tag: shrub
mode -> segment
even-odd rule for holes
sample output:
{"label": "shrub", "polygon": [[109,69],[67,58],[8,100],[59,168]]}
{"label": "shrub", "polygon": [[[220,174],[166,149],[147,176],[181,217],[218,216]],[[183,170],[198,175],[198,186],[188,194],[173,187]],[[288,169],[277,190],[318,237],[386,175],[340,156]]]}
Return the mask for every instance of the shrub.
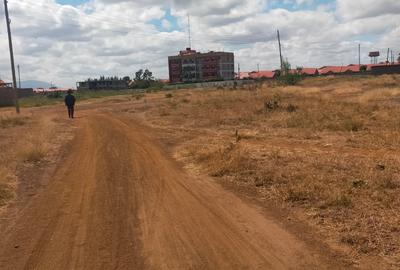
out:
{"label": "shrub", "polygon": [[62,92],[58,92],[59,91],[55,92],[50,92],[46,94],[46,97],[55,99],[59,99],[63,98],[64,94]]}
{"label": "shrub", "polygon": [[279,77],[278,76],[278,80],[279,84],[284,85],[288,85],[292,86],[297,84],[302,80],[302,76],[300,74],[296,73],[288,73],[286,74]]}
{"label": "shrub", "polygon": [[13,198],[13,193],[9,185],[2,183],[0,183],[0,207],[5,205],[7,201]]}
{"label": "shrub", "polygon": [[289,104],[286,109],[288,113],[289,111],[289,113],[296,112],[298,108],[298,107],[292,104]]}
{"label": "shrub", "polygon": [[0,126],[1,128],[5,128],[17,126],[21,126],[25,124],[27,120],[27,118],[23,117],[1,117],[0,120]]}

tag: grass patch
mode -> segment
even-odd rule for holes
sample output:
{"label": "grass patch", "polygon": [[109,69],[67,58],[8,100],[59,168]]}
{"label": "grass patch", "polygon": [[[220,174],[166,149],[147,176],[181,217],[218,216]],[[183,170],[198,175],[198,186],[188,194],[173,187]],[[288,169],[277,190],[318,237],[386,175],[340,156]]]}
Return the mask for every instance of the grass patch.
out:
{"label": "grass patch", "polygon": [[23,161],[28,162],[39,162],[45,158],[46,154],[46,152],[44,148],[40,146],[32,146],[31,148],[26,150],[23,152],[22,153],[22,157]]}
{"label": "grass patch", "polygon": [[0,183],[0,207],[5,206],[9,200],[13,198],[14,195],[12,190],[9,185],[4,183]]}
{"label": "grass patch", "polygon": [[32,107],[38,107],[54,105],[62,101],[62,98],[57,98],[59,99],[54,98],[50,98],[45,95],[39,94],[37,94],[31,97],[22,98],[19,100],[20,104],[20,106],[25,108]]}
{"label": "grass patch", "polygon": [[12,188],[11,187],[8,183],[9,179],[8,180],[7,174],[5,169],[0,167],[0,207],[5,206],[9,200],[13,198],[14,197],[14,193]]}
{"label": "grass patch", "polygon": [[22,126],[25,125],[28,119],[27,117],[20,117],[16,116],[18,117],[0,117],[0,128],[6,128],[18,126]]}
{"label": "grass patch", "polygon": [[[20,107],[39,107],[53,105],[63,102],[65,94],[64,93],[56,92],[57,93],[40,94],[36,94],[32,97],[20,98]],[[79,103],[81,101],[100,98],[106,97],[126,95],[131,95],[137,99],[140,99],[143,95],[134,90],[109,90],[87,91],[78,91],[74,93],[74,95]]]}

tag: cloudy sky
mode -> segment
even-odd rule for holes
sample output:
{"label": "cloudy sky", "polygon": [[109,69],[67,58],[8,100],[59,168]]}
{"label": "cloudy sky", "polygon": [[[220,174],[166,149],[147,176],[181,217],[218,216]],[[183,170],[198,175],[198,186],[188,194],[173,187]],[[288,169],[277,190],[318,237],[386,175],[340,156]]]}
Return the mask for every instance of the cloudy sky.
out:
{"label": "cloudy sky", "polygon": [[[75,86],[76,81],[101,75],[131,75],[140,68],[150,68],[158,78],[168,78],[167,57],[188,46],[187,29],[187,14],[191,16],[192,47],[198,51],[221,50],[234,52],[242,70],[255,70],[258,63],[263,70],[278,68],[279,64],[276,30],[280,28],[283,45],[283,53],[294,66],[315,67],[326,65],[345,65],[358,62],[358,43],[362,44],[362,62],[369,63],[368,52],[374,50],[381,51],[383,61],[389,46],[398,55],[400,51],[400,0],[394,0],[229,0],[134,0],[9,0],[9,7],[12,24],[16,63],[21,65],[23,80],[35,79],[54,83],[60,86],[70,87]],[[10,80],[9,56],[3,5],[0,4],[0,78]]]}

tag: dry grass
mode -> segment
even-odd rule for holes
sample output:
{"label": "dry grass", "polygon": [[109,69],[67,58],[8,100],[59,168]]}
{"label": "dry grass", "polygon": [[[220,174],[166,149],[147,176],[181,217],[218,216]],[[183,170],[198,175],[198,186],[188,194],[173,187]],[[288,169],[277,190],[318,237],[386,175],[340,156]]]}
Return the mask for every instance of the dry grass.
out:
{"label": "dry grass", "polygon": [[[61,145],[60,138],[60,134],[68,130],[64,127],[60,127],[60,121],[53,121],[50,113],[45,113],[41,112],[37,114],[26,109],[22,116],[16,116],[13,112],[5,110],[0,112],[1,126],[0,133],[0,208],[7,205],[10,200],[16,196],[16,189],[18,182],[18,175],[24,167],[31,168],[36,168],[45,164],[44,161],[50,160],[49,154],[56,153],[54,149],[56,144],[57,147]],[[66,136],[61,140],[64,140],[68,137]]]}
{"label": "dry grass", "polygon": [[5,206],[8,201],[14,197],[14,191],[12,186],[12,182],[10,178],[9,174],[6,168],[2,166],[0,168],[0,207]]}
{"label": "dry grass", "polygon": [[[358,257],[374,255],[400,262],[400,217],[398,213],[400,209],[400,155],[400,76],[390,76],[376,77],[331,77],[306,79],[295,87],[281,87],[269,82],[262,87],[245,88],[233,91],[229,89],[176,91],[167,99],[161,99],[157,105],[147,111],[147,118],[155,125],[174,137],[180,158],[214,177],[227,179],[238,185],[255,185],[258,190],[257,195],[266,200],[292,206],[305,214],[309,223],[327,236],[354,249]],[[177,130],[186,130],[183,135]]]}
{"label": "dry grass", "polygon": [[13,116],[9,116],[5,115],[7,116],[0,116],[0,128],[7,128],[12,127],[25,125],[29,119],[28,117]]}

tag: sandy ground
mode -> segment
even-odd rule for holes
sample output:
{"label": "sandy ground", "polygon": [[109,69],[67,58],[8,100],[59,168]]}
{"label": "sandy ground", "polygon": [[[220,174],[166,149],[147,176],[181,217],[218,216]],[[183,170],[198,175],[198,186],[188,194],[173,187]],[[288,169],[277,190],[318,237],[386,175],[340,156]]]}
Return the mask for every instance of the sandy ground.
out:
{"label": "sandy ground", "polygon": [[75,121],[75,138],[70,142],[64,157],[48,177],[48,182],[33,196],[27,197],[25,203],[10,208],[0,221],[0,269],[299,269],[350,269],[322,245],[311,245],[301,240],[302,231],[289,231],[273,218],[268,216],[257,206],[242,200],[207,177],[192,176],[177,163],[158,141],[154,132],[139,119],[125,119],[121,116],[94,108],[87,108]]}

